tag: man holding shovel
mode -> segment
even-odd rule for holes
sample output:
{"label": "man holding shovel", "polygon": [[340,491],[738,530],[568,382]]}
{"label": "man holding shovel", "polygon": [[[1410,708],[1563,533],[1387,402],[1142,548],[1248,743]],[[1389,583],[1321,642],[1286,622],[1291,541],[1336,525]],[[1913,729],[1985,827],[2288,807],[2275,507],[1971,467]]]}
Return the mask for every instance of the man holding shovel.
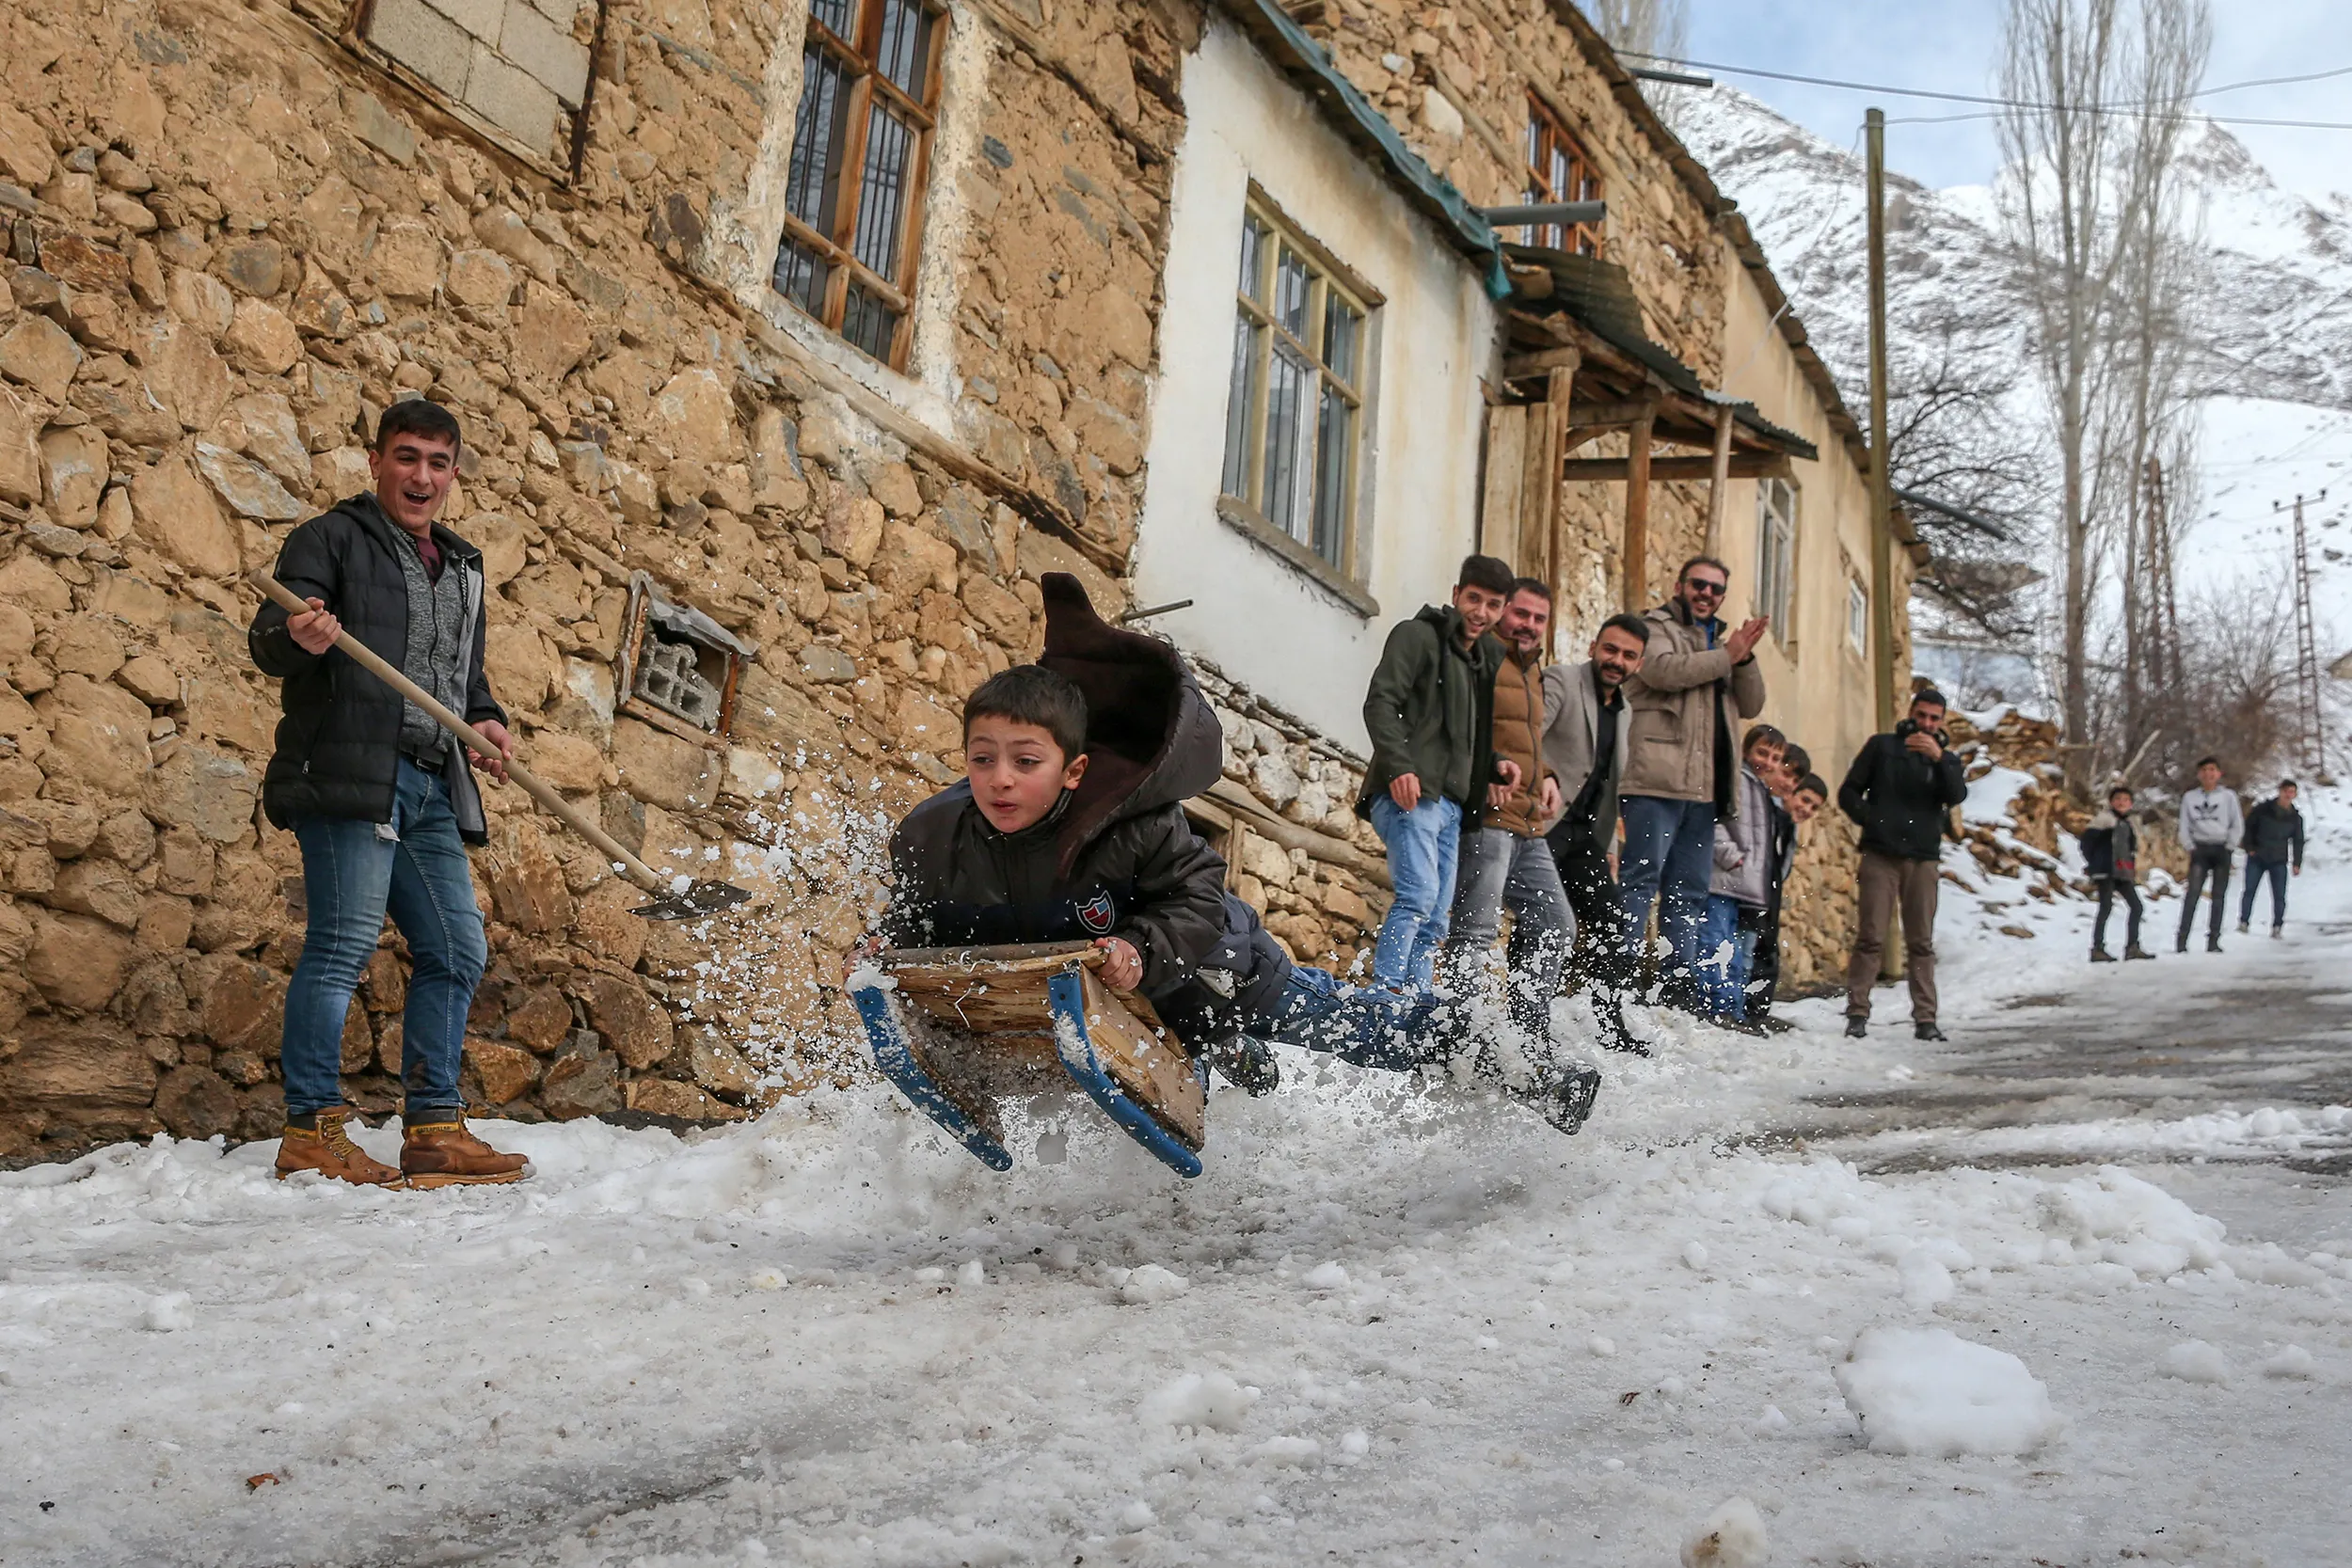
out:
{"label": "man holding shovel", "polygon": [[[418,399],[394,404],[382,415],[369,462],[375,487],[299,526],[286,538],[276,576],[310,608],[300,615],[265,601],[248,633],[249,651],[261,671],[282,680],[282,715],[262,796],[270,821],[295,833],[303,854],[308,931],[286,1000],[281,1061],[287,1116],[276,1166],[280,1178],[303,1169],[362,1185],[427,1187],[520,1180],[525,1159],[495,1150],[468,1132],[458,1082],[467,1017],[488,954],[464,846],[486,841],[484,808],[467,764],[502,780],[515,747],[484,673],[485,581],[480,551],[435,521],[455,474],[461,437],[456,419],[438,404]],[[349,1001],[389,913],[407,942],[412,964],[403,1025],[404,1144],[399,1169],[373,1160],[349,1139],[340,1081],[341,1039]],[[480,748],[459,747],[440,725],[334,646],[346,632],[472,725]]]}

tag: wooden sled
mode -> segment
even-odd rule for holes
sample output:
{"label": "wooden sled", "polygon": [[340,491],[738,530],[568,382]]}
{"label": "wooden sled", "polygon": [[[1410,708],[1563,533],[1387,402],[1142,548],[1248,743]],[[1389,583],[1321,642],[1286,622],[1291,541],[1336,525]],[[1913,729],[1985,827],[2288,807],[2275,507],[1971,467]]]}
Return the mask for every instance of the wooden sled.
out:
{"label": "wooden sled", "polygon": [[1004,1099],[1078,1088],[1147,1150],[1186,1179],[1200,1175],[1205,1132],[1206,1063],[1189,1060],[1140,996],[1114,994],[1093,974],[1104,954],[1086,944],[1025,944],[996,947],[894,949],[882,955],[851,979],[850,990],[877,1064],[912,1103],[991,1168],[1009,1171],[1014,1161],[1004,1146],[999,1106]]}

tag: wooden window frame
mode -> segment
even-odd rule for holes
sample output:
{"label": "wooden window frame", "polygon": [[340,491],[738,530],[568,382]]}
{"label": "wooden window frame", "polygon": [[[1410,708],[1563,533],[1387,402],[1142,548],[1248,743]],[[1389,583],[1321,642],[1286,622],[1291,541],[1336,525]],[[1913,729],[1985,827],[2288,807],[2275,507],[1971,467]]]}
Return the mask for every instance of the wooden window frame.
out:
{"label": "wooden window frame", "polygon": [[[897,317],[886,354],[876,356],[894,369],[903,369],[911,348],[923,224],[950,18],[942,0],[920,0],[930,23],[921,67],[922,101],[911,97],[878,67],[886,0],[848,0],[855,18],[854,38],[843,38],[823,24],[811,6],[803,53],[804,62],[817,54],[830,57],[845,71],[847,101],[834,166],[828,171],[838,184],[831,233],[822,232],[787,209],[770,285],[790,304],[863,352],[871,352],[843,330],[852,282],[881,300]],[[874,102],[878,94],[892,112],[917,130],[909,161],[896,277],[882,277],[852,253],[864,192],[865,163]],[[819,308],[813,310],[777,284],[790,247],[795,243],[815,253],[828,269]],[[804,68],[802,93],[811,86]]]}
{"label": "wooden window frame", "polygon": [[[1371,430],[1376,313],[1385,301],[1252,183],[1246,204],[1245,226],[1254,221],[1264,233],[1257,260],[1255,294],[1235,277],[1236,335],[1246,323],[1251,334],[1248,401],[1236,428],[1234,408],[1229,407],[1220,479],[1220,511],[1312,575],[1327,579],[1359,610],[1364,575],[1359,536],[1367,439]],[[1265,511],[1266,424],[1274,356],[1278,343],[1304,360],[1311,371],[1311,395],[1302,405],[1301,421],[1315,427],[1312,441],[1302,440],[1300,515],[1306,518],[1310,537],[1302,541]],[[1311,544],[1316,503],[1321,488],[1321,413],[1326,388],[1336,390],[1354,415],[1338,519],[1338,558],[1323,555]],[[1278,320],[1272,301],[1279,261],[1285,251],[1298,259],[1309,276],[1304,340]],[[1352,376],[1333,371],[1321,347],[1329,305],[1335,297],[1358,316]],[[1224,483],[1238,435],[1244,465],[1237,494]]]}
{"label": "wooden window frame", "polygon": [[[1792,649],[1796,641],[1794,617],[1797,591],[1798,518],[1802,494],[1792,480],[1767,478],[1756,481],[1757,515],[1757,556],[1756,578],[1758,592],[1754,613],[1769,617],[1774,641],[1785,649]],[[1776,489],[1786,493],[1788,503],[1780,520],[1785,530],[1786,550],[1778,553],[1778,575],[1771,571],[1776,560],[1772,541],[1774,512],[1771,500]]]}
{"label": "wooden window frame", "polygon": [[1844,641],[1849,651],[1858,657],[1867,659],[1869,656],[1870,610],[1868,591],[1856,575],[1849,570],[1847,579],[1846,625]]}
{"label": "wooden window frame", "polygon": [[[1597,165],[1556,112],[1532,90],[1528,96],[1524,199],[1531,204],[1604,199],[1605,185]],[[1524,243],[1599,259],[1604,255],[1605,237],[1601,224],[1528,226],[1523,230]],[[1552,153],[1564,154],[1568,164],[1565,179],[1554,181]]]}
{"label": "wooden window frame", "polygon": [[[741,673],[755,650],[705,615],[664,593],[646,572],[632,574],[616,679],[616,711],[713,751],[725,745],[733,737]],[[713,724],[706,727],[653,701],[640,691],[646,639],[657,636],[648,623],[660,623],[667,634],[660,641],[688,643],[721,663],[721,707]]]}

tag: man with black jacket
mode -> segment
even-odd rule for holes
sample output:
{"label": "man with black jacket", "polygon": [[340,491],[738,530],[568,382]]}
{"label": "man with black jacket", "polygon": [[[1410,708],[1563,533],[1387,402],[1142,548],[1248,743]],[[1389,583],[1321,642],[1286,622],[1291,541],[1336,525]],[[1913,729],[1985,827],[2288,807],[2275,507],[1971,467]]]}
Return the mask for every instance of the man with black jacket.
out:
{"label": "man with black jacket", "polygon": [[2238,927],[2241,934],[2249,931],[2257,890],[2266,878],[2271,883],[2273,922],[2270,934],[2276,939],[2282,934],[2288,875],[2300,875],[2304,845],[2303,822],[2296,804],[2299,787],[2294,780],[2283,780],[2273,800],[2262,802],[2248,813],[2244,826],[2243,847],[2247,855],[2246,879]]}
{"label": "man with black jacket", "polygon": [[1948,705],[1940,691],[1924,687],[1914,694],[1908,717],[1889,734],[1872,736],[1858,752],[1838,793],[1839,807],[1862,827],[1857,929],[1848,969],[1847,1036],[1864,1037],[1889,926],[1900,903],[1915,1035],[1923,1041],[1945,1038],[1937,1022],[1933,937],[1942,841],[1947,813],[1967,797],[1963,771],[1942,727]]}
{"label": "man with black jacket", "polygon": [[[458,1081],[467,1018],[488,955],[465,846],[487,841],[484,811],[468,762],[501,780],[514,746],[484,672],[485,580],[479,550],[436,521],[454,475],[461,439],[456,419],[436,404],[411,399],[385,410],[369,461],[375,487],[299,526],[286,538],[275,575],[311,608],[296,617],[265,601],[247,636],[255,665],[284,682],[276,750],[265,774],[262,800],[270,821],[294,832],[301,847],[309,927],[286,998],[280,1061],[287,1117],[276,1164],[280,1178],[303,1170],[363,1185],[425,1187],[518,1180],[527,1172],[524,1158],[498,1152],[468,1132]],[[403,1024],[404,1143],[399,1169],[375,1162],[349,1139],[340,1078],[341,1044],[348,1004],[389,913],[407,942],[411,963]],[[460,749],[434,721],[333,647],[338,631],[347,631],[469,721],[482,743]]]}
{"label": "man with black jacket", "polygon": [[1428,990],[1449,923],[1463,829],[1476,824],[1492,790],[1502,794],[1521,783],[1517,764],[1497,760],[1491,744],[1493,679],[1502,650],[1488,631],[1500,618],[1516,578],[1509,566],[1494,557],[1472,555],[1462,562],[1450,605],[1427,607],[1392,629],[1369,685],[1362,716],[1374,750],[1357,811],[1368,818],[1387,847],[1393,897],[1375,942],[1372,973],[1381,984],[1396,990]]}

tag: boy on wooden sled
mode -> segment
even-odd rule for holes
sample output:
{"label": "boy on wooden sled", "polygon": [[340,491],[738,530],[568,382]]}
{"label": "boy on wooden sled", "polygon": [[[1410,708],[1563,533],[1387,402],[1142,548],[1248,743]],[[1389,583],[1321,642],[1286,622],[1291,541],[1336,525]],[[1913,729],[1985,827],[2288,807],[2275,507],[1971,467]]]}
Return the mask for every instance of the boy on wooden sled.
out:
{"label": "boy on wooden sled", "polygon": [[[911,811],[892,837],[893,895],[877,935],[887,947],[939,947],[1089,941],[1106,952],[1097,975],[1114,990],[1139,990],[1185,1048],[1254,1095],[1277,1086],[1270,1040],[1332,1053],[1354,1064],[1405,1071],[1449,1059],[1469,1046],[1469,1016],[1439,997],[1346,987],[1324,970],[1294,965],[1244,902],[1225,893],[1226,864],[1191,829],[1181,803],[1213,784],[1221,774],[1223,733],[1183,657],[1167,642],[1104,624],[1073,577],[1043,576],[1046,632],[1041,661],[993,676],[967,698],[963,719],[967,778]],[[1571,1133],[1588,1116],[1599,1081],[1594,1070],[1543,1061],[1509,1090]]]}

